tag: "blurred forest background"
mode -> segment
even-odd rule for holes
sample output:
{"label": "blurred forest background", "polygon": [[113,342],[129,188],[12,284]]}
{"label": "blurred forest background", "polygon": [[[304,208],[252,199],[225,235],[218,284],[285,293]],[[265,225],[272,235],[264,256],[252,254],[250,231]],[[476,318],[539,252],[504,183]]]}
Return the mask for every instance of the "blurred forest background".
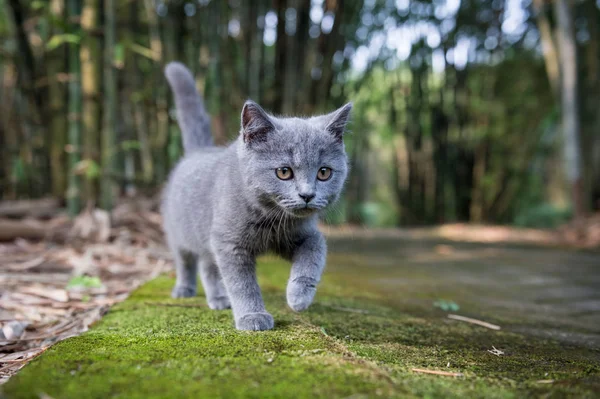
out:
{"label": "blurred forest background", "polygon": [[241,105],[250,97],[274,113],[307,115],[331,110],[349,100],[355,103],[350,135],[346,139],[352,171],[343,200],[325,219],[331,223],[358,223],[373,226],[403,226],[461,222],[513,224],[522,226],[552,227],[573,217],[587,215],[600,207],[600,0],[251,0],[0,0],[0,200],[48,197],[60,198],[74,215],[90,202],[109,210],[120,196],[155,195],[182,152],[172,99],[162,72],[167,61],[180,60],[192,68],[209,107],[216,141],[223,144],[238,134]]}

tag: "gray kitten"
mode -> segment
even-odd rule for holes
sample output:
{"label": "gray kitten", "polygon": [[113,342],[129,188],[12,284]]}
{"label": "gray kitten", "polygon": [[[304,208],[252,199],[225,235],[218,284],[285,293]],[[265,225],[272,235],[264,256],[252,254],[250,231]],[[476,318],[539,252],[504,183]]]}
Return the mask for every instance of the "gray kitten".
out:
{"label": "gray kitten", "polygon": [[280,118],[269,115],[256,103],[248,101],[244,104],[241,116],[241,131],[239,137],[227,147],[214,147],[210,131],[210,122],[190,72],[181,63],[170,63],[164,71],[173,91],[186,155],[173,170],[165,190],[162,210],[167,241],[174,255],[177,274],[176,284],[172,292],[174,298],[196,296],[198,270],[210,309],[224,309],[232,307],[236,328],[242,330],[265,330],[274,328],[273,317],[266,311],[255,274],[256,256],[271,250],[292,262],[291,274],[287,287],[287,304],[295,311],[302,311],[311,304],[326,262],[326,242],[317,228],[318,212],[337,200],[347,175],[347,159],[342,138],[352,105],[348,104],[328,115],[306,118]]}

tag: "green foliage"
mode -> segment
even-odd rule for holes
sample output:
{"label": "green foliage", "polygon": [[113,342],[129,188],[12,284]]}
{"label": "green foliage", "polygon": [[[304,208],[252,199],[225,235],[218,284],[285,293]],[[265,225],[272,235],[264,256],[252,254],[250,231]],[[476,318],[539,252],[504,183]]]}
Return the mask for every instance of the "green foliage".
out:
{"label": "green foliage", "polygon": [[170,127],[171,134],[170,135],[170,139],[168,143],[168,154],[171,165],[175,164],[180,157],[182,153],[182,149],[181,134],[179,129],[176,126],[172,125]]}
{"label": "green foliage", "polygon": [[26,172],[24,162],[22,158],[14,158],[12,164],[11,171],[12,169],[12,177],[15,181],[20,182],[24,181],[26,178]]}
{"label": "green foliage", "polygon": [[37,10],[35,11],[41,10],[48,6],[47,1],[39,0],[35,0],[31,2],[30,6],[32,10]]}
{"label": "green foliage", "polygon": [[136,140],[122,140],[120,144],[122,150],[124,151],[139,150],[141,147],[140,142]]}
{"label": "green foliage", "polygon": [[[544,73],[542,62],[519,50],[495,65],[471,64],[465,72],[465,88],[448,86],[454,78],[451,69],[437,75],[428,70],[420,83],[422,98],[416,96],[414,82],[419,76],[414,70],[402,64],[392,71],[376,67],[356,82],[349,95],[355,102],[354,130],[366,135],[366,144],[359,145],[360,153],[373,154],[374,161],[368,178],[373,195],[371,201],[379,205],[361,204],[358,211],[366,224],[372,226],[392,225],[398,222],[397,213],[407,220],[411,218],[417,223],[429,223],[435,220],[433,213],[435,197],[434,185],[437,174],[445,174],[442,198],[443,220],[449,221],[458,216],[455,208],[464,203],[467,209],[472,209],[472,201],[479,200],[482,221],[503,222],[511,221],[524,204],[521,198],[529,196],[546,197],[546,187],[529,184],[532,164],[553,158],[554,152],[548,150],[549,143],[542,139],[549,128],[555,124],[554,103]],[[482,174],[472,181],[457,181],[458,170],[469,180],[475,175],[474,162],[478,157],[483,164]],[[444,128],[431,122],[439,115],[435,112],[443,114],[448,123],[446,136],[442,142],[439,130]],[[456,97],[455,102],[443,107],[437,102],[442,94],[446,99]],[[393,163],[392,158],[399,147],[403,155],[399,165]],[[411,168],[416,170],[413,182],[406,179]],[[457,111],[465,116],[461,127],[457,123]],[[445,157],[445,165],[437,165],[438,157]],[[401,184],[394,180],[402,174],[406,176]],[[543,178],[548,171],[540,168],[538,175]],[[409,155],[416,161],[414,165],[407,164]],[[439,149],[439,154],[427,148]],[[423,188],[425,193],[418,197]]]}
{"label": "green foliage", "polygon": [[125,61],[126,52],[125,51],[125,44],[121,42],[114,44],[114,53],[113,64],[118,68],[123,68]]}
{"label": "green foliage", "polygon": [[380,219],[379,217],[381,209],[381,205],[377,203],[371,202],[367,202],[358,205],[358,213],[360,218],[364,225],[369,227],[373,227],[379,224]]}
{"label": "green foliage", "polygon": [[149,59],[155,59],[156,55],[152,52],[152,50],[136,43],[130,42],[131,43],[127,43],[127,48],[128,48],[137,54],[138,54]]}
{"label": "green foliage", "polygon": [[55,49],[64,44],[80,44],[81,40],[81,35],[68,33],[61,34],[57,34],[52,36],[46,44],[46,50],[51,51]]}
{"label": "green foliage", "polygon": [[91,159],[83,159],[75,164],[73,168],[73,173],[79,175],[83,175],[89,181],[98,179],[100,175],[101,169],[98,163]]}
{"label": "green foliage", "polygon": [[66,287],[68,289],[76,289],[101,288],[103,285],[99,277],[95,277],[83,275],[84,276],[76,276],[72,278],[68,283]]}
{"label": "green foliage", "polygon": [[456,303],[453,301],[449,301],[442,299],[435,301],[433,304],[434,307],[439,308],[444,311],[447,312],[456,312],[460,310],[460,306]]}
{"label": "green foliage", "polygon": [[561,208],[544,202],[543,204],[535,205],[529,208],[524,209],[516,215],[513,224],[519,227],[536,228],[555,228],[567,222],[572,216],[572,210],[567,208]]}

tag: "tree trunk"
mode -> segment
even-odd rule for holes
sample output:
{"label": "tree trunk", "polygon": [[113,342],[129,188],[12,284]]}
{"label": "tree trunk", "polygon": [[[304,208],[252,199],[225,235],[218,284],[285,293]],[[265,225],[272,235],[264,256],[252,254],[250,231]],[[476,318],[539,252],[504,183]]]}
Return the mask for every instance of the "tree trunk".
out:
{"label": "tree trunk", "polygon": [[450,164],[454,165],[453,168],[453,173],[455,193],[455,207],[456,217],[459,222],[469,222],[471,219],[470,215],[471,203],[471,192],[473,185],[473,179],[474,157],[470,150],[460,144],[454,147],[454,156]]}
{"label": "tree trunk", "polygon": [[433,159],[435,170],[435,186],[434,209],[434,214],[435,222],[441,224],[445,222],[446,216],[445,192],[447,171],[448,165],[447,161],[448,141],[448,130],[449,126],[448,121],[442,106],[438,106],[433,109],[432,124],[432,135],[434,148]]}
{"label": "tree trunk", "polygon": [[[319,94],[321,91],[319,88],[323,81],[322,76],[323,59],[327,48],[327,38],[321,31],[321,33],[317,40],[314,61],[313,65],[309,66],[311,81],[310,80],[309,90],[306,107],[308,113],[314,112],[319,99]],[[330,2],[325,3],[329,4]]]}
{"label": "tree trunk", "polygon": [[[267,62],[266,46],[264,45],[263,38],[264,33],[265,29],[265,24],[263,20],[263,28],[259,29],[258,38],[257,37],[258,45],[260,50],[259,54],[258,69],[257,96],[255,100],[264,106],[265,98],[266,86],[265,82],[266,78]],[[262,9],[260,15],[265,16],[264,9]]]}
{"label": "tree trunk", "polygon": [[544,0],[533,0],[533,5],[537,14],[536,18],[542,47],[542,51],[545,63],[546,70],[551,88],[557,100],[560,96],[560,70],[555,42],[552,36],[552,31],[545,6]]}
{"label": "tree trunk", "polygon": [[247,2],[244,7],[245,7],[246,17],[244,35],[245,67],[245,82],[244,82],[246,94],[247,96],[251,96],[254,88],[253,87],[253,67],[257,61],[255,46],[257,26],[257,5],[253,2]]}
{"label": "tree trunk", "polygon": [[103,92],[104,96],[103,109],[102,150],[102,170],[101,193],[101,205],[103,209],[111,210],[114,204],[117,191],[112,178],[116,171],[116,130],[117,100],[117,87],[116,72],[113,64],[115,56],[115,7],[114,0],[104,0],[104,11],[105,19],[104,34],[105,40],[103,74]]}
{"label": "tree trunk", "polygon": [[[50,135],[51,139],[50,148],[50,169],[52,189],[51,192],[57,198],[64,198],[66,194],[66,189],[67,185],[66,180],[67,174],[65,168],[65,152],[67,123],[65,105],[65,85],[62,76],[65,75],[64,66],[64,62],[66,58],[65,46],[61,46],[55,49],[47,55],[47,74],[49,82],[49,106],[51,119],[50,122]],[[52,0],[50,10],[52,17],[60,21],[64,21],[64,0]],[[53,33],[61,33],[57,28]]]}
{"label": "tree trunk", "polygon": [[262,15],[262,2],[253,2],[249,7],[254,11],[249,14],[251,19],[248,23],[254,25],[248,30],[252,32],[251,45],[252,47],[249,60],[247,60],[248,82],[248,96],[255,101],[260,103],[261,77],[261,73],[262,57],[264,53],[264,49],[263,38],[264,30],[257,25],[258,15]]}
{"label": "tree trunk", "polygon": [[485,141],[479,145],[474,154],[474,164],[472,172],[471,198],[469,216],[470,214],[470,222],[477,223],[482,223],[484,215],[484,195],[482,183],[486,170],[486,160],[487,150]]}
{"label": "tree trunk", "polygon": [[[143,103],[143,89],[141,80],[142,74],[138,64],[138,55],[132,51],[127,51],[127,58],[125,66],[128,85],[126,90],[127,96],[127,100],[132,105],[131,110],[133,117],[133,131],[128,133],[139,142],[142,171],[142,178],[145,183],[151,183],[154,173],[151,147],[148,137],[148,128],[144,114]],[[128,12],[129,28],[125,33],[125,41],[131,44],[135,44],[135,38],[134,34],[138,31],[138,13],[137,2],[130,2]]]}
{"label": "tree trunk", "polygon": [[44,199],[5,201],[0,202],[0,217],[5,218],[17,219],[28,218],[49,218],[57,215],[60,211],[60,203],[58,199],[54,198],[42,198]]}
{"label": "tree trunk", "polygon": [[586,210],[595,210],[600,208],[600,163],[600,116],[597,111],[600,104],[600,82],[599,78],[600,68],[599,62],[600,42],[598,23],[600,19],[600,11],[594,2],[587,2],[582,5],[587,23],[589,35],[589,39],[585,46],[580,46],[585,53],[585,83],[582,87],[579,96],[581,100],[581,139],[582,165],[587,165],[582,170],[584,205]]}
{"label": "tree trunk", "polygon": [[561,84],[561,102],[562,124],[567,177],[570,183],[574,215],[577,219],[584,216],[586,210],[584,204],[582,192],[580,134],[578,116],[577,73],[577,64],[576,43],[573,22],[573,14],[568,0],[555,0],[555,12],[558,25],[558,34],[559,54],[562,67]]}
{"label": "tree trunk", "polygon": [[[75,173],[75,169],[81,158],[81,70],[79,50],[79,45],[72,42],[69,46],[69,73],[70,73],[68,106],[69,104],[68,126],[69,180],[67,194],[67,204],[69,213],[71,217],[77,216],[81,208],[81,180],[79,175]],[[80,5],[78,0],[68,0],[67,5],[67,13],[70,33],[80,35],[79,16],[80,18]]]}
{"label": "tree trunk", "polygon": [[222,38],[223,30],[227,31],[227,23],[222,7],[222,3],[216,2],[212,5],[213,19],[216,27],[214,36],[211,39],[211,46],[210,50],[211,56],[211,71],[210,75],[211,79],[211,91],[208,98],[212,106],[210,110],[213,116],[214,139],[216,144],[221,145],[225,143],[227,139],[227,127],[223,110],[224,100],[222,65]]}
{"label": "tree trunk", "polygon": [[[81,21],[81,25],[83,32],[80,54],[81,60],[81,81],[83,96],[83,113],[82,117],[83,127],[83,133],[84,159],[95,164],[99,164],[99,131],[101,127],[100,118],[101,55],[101,45],[97,36],[100,22],[100,0],[84,0]],[[85,184],[85,198],[89,201],[96,202],[97,192],[97,177],[86,175]]]}
{"label": "tree trunk", "polygon": [[17,196],[16,174],[14,170],[19,158],[19,125],[17,122],[17,114],[12,112],[16,107],[17,88],[16,81],[16,65],[13,63],[5,63],[2,68],[2,74],[0,74],[2,89],[2,100],[0,103],[0,115],[2,123],[0,127],[2,135],[2,160],[0,166],[6,169],[6,181],[2,188],[2,199],[15,199]]}
{"label": "tree trunk", "polygon": [[421,122],[421,118],[426,104],[424,100],[426,97],[423,90],[426,80],[426,70],[424,66],[420,66],[411,70],[412,75],[410,99],[408,100],[410,104],[408,119],[407,134],[407,145],[409,169],[409,182],[408,193],[410,213],[413,222],[421,222],[425,220],[426,212],[425,167],[423,127]]}
{"label": "tree trunk", "polygon": [[168,165],[165,148],[167,147],[169,135],[168,92],[162,69],[165,58],[163,44],[160,33],[160,23],[154,7],[154,0],[144,0],[144,6],[148,25],[150,45],[155,63],[155,68],[153,74],[153,80],[156,87],[155,95],[156,117],[156,131],[152,141],[154,157],[156,161],[155,170],[155,176],[158,181],[163,181],[166,176],[166,168]]}
{"label": "tree trunk", "polygon": [[18,238],[31,240],[34,239],[42,239],[50,232],[46,224],[39,221],[32,221],[34,220],[25,221],[4,219],[0,219],[0,241],[11,241]]}
{"label": "tree trunk", "polygon": [[[20,0],[8,0],[11,9],[16,31],[17,41],[21,63],[22,85],[26,90],[28,97],[32,99],[33,104],[37,109],[36,111],[40,113],[38,117],[40,116],[43,109],[44,102],[43,98],[35,88],[35,82],[37,78],[37,69],[34,54],[27,36],[25,25],[25,13]],[[42,124],[43,120],[35,120],[38,124]]]}
{"label": "tree trunk", "polygon": [[272,108],[274,113],[281,114],[283,110],[283,106],[285,89],[285,69],[287,53],[285,30],[285,12],[287,8],[287,0],[274,0],[273,5],[277,13],[277,36],[275,46],[275,55],[274,94]]}
{"label": "tree trunk", "polygon": [[[47,123],[44,113],[45,100],[42,89],[36,86],[39,75],[35,57],[32,47],[27,35],[27,19],[26,10],[20,0],[8,0],[16,32],[16,41],[18,52],[17,62],[19,77],[19,85],[25,94],[24,99],[20,101],[20,111],[23,116],[25,139],[23,149],[27,156],[29,167],[33,170],[37,169],[46,170],[49,163],[44,148],[47,143],[46,130]],[[29,195],[41,194],[47,191],[49,179],[39,172],[35,174],[29,174]]]}
{"label": "tree trunk", "polygon": [[311,0],[300,0],[300,4],[297,10],[297,21],[295,38],[297,42],[296,47],[298,55],[297,58],[296,82],[294,89],[296,94],[295,103],[298,106],[296,112],[305,112],[308,92],[307,88],[310,88],[310,77],[306,62],[307,52],[307,48],[309,45],[309,38],[310,16]]}
{"label": "tree trunk", "polygon": [[329,98],[334,76],[334,70],[333,59],[336,51],[343,48],[344,42],[340,32],[340,28],[343,22],[345,12],[344,8],[345,4],[344,0],[327,0],[325,13],[332,13],[334,16],[334,21],[331,32],[328,35],[323,32],[321,34],[326,42],[326,49],[323,55],[321,82],[318,101],[319,109],[324,109]]}
{"label": "tree trunk", "polygon": [[294,114],[295,110],[296,88],[297,77],[296,75],[299,58],[297,58],[298,54],[297,41],[293,35],[288,35],[286,26],[284,30],[284,37],[286,49],[284,83],[283,101],[282,112],[287,115]]}

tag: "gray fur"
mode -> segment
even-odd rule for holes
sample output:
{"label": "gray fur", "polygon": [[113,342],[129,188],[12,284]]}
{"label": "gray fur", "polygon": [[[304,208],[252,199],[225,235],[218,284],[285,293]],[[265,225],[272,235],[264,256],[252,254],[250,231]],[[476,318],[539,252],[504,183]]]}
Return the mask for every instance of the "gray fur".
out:
{"label": "gray fur", "polygon": [[[274,328],[273,317],[266,311],[255,275],[256,256],[270,250],[293,262],[286,292],[288,305],[295,311],[302,311],[311,304],[326,262],[326,242],[317,228],[318,212],[337,200],[347,175],[347,159],[341,138],[351,109],[350,103],[331,114],[309,118],[278,118],[267,114],[255,103],[247,101],[242,111],[242,126],[239,137],[227,147],[206,147],[187,154],[174,169],[165,190],[162,210],[167,241],[175,257],[177,280],[172,297],[188,297],[196,294],[196,276],[198,267],[209,306],[213,309],[232,307],[236,326],[240,330],[264,330]],[[172,74],[170,81],[177,103],[186,106],[179,111],[184,137],[192,133],[202,137],[209,135],[201,126],[204,119],[202,107],[190,107],[191,104],[202,104],[200,99],[177,100],[182,91],[186,97],[192,92],[193,79],[174,79]],[[291,167],[294,173],[293,180],[281,180],[275,175],[278,167]],[[318,170],[325,166],[334,170],[329,181],[320,181],[316,178]],[[177,67],[177,77],[192,75],[180,64],[167,66],[167,75]],[[308,204],[299,194],[315,195]],[[188,137],[189,142],[204,143],[205,139]],[[196,126],[187,125],[188,121],[198,121]]]}
{"label": "gray fur", "polygon": [[175,95],[175,101],[177,112],[177,117],[179,125],[182,131],[183,141],[183,145],[186,152],[190,152],[199,148],[213,145],[213,139],[210,129],[210,119],[204,107],[203,102],[195,87],[195,82],[193,77],[189,70],[181,63],[171,62],[165,69],[165,74],[170,85]]}

